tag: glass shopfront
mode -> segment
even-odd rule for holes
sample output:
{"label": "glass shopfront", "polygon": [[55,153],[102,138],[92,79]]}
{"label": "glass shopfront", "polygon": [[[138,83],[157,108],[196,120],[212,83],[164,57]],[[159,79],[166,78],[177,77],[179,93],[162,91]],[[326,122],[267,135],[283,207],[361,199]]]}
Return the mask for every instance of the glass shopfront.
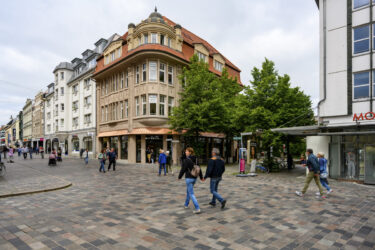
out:
{"label": "glass shopfront", "polygon": [[128,136],[121,136],[121,159],[123,159],[127,160],[128,158]]}
{"label": "glass shopfront", "polygon": [[136,138],[136,162],[139,163],[141,162],[141,135],[137,135]]}
{"label": "glass shopfront", "polygon": [[366,183],[371,183],[375,184],[375,164],[374,160],[375,154],[375,135],[345,135],[343,136],[332,136],[330,147],[330,176],[333,178],[363,181]]}

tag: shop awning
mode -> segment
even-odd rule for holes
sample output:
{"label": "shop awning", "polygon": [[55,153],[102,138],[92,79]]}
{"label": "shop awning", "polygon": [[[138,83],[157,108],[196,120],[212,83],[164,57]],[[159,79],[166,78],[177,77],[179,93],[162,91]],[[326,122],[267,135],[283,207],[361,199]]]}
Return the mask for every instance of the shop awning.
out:
{"label": "shop awning", "polygon": [[118,136],[127,135],[129,134],[128,130],[119,130],[115,131],[112,131],[102,132],[98,134],[98,137],[107,137]]}
{"label": "shop awning", "polygon": [[178,134],[178,133],[169,129],[165,128],[135,128],[128,134],[135,135],[156,135],[173,134]]}
{"label": "shop awning", "polygon": [[313,126],[301,126],[297,127],[279,128],[271,129],[272,132],[277,132],[289,135],[309,136],[318,135],[319,131],[320,133],[320,126],[315,125]]}

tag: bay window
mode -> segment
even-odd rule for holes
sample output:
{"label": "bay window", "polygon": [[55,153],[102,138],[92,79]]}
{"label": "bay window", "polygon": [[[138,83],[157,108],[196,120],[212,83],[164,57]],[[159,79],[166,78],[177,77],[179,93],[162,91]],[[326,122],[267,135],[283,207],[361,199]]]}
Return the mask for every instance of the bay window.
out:
{"label": "bay window", "polygon": [[146,95],[142,95],[141,97],[142,103],[142,115],[146,115],[147,113],[147,108]]}
{"label": "bay window", "polygon": [[149,94],[149,107],[150,115],[156,115],[157,113],[157,95],[153,94]]}
{"label": "bay window", "polygon": [[140,80],[140,75],[138,74],[140,74],[139,70],[139,66],[136,66],[136,84],[138,84]]}
{"label": "bay window", "polygon": [[164,116],[165,114],[165,100],[166,96],[162,95],[160,95],[159,108],[159,114],[160,116]]}
{"label": "bay window", "polygon": [[125,88],[128,88],[128,84],[129,80],[128,75],[128,69],[126,69],[125,76]]}
{"label": "bay window", "polygon": [[168,66],[168,84],[173,85],[173,68],[172,66]]}
{"label": "bay window", "polygon": [[145,82],[146,80],[147,75],[146,74],[147,65],[145,62],[142,66],[142,82]]}
{"label": "bay window", "polygon": [[157,62],[155,61],[150,61],[149,64],[149,81],[157,81]]}
{"label": "bay window", "polygon": [[160,82],[164,82],[165,80],[165,65],[164,63],[160,63],[159,74],[159,80]]}
{"label": "bay window", "polygon": [[125,117],[128,118],[128,106],[129,108],[128,104],[128,100],[125,100]]}
{"label": "bay window", "polygon": [[155,43],[153,44],[157,43],[157,39],[158,41],[157,37],[157,33],[151,33],[151,43]]}
{"label": "bay window", "polygon": [[136,107],[136,111],[135,109],[136,113],[136,116],[139,116],[140,112],[139,111],[139,97],[135,97],[135,101],[136,105],[135,104]]}
{"label": "bay window", "polygon": [[172,111],[172,109],[174,105],[174,98],[172,97],[168,97],[168,116],[170,116]]}

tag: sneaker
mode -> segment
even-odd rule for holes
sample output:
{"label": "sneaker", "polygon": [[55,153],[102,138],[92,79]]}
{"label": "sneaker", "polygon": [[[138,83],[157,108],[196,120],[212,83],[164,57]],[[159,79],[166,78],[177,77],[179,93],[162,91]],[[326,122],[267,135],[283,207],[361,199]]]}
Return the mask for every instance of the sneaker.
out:
{"label": "sneaker", "polygon": [[190,208],[188,206],[184,206],[185,210],[186,209]]}
{"label": "sneaker", "polygon": [[225,200],[224,199],[221,203],[221,209],[224,209],[227,201]]}
{"label": "sneaker", "polygon": [[320,196],[320,192],[316,192],[315,194],[316,196]]}
{"label": "sneaker", "polygon": [[193,213],[196,214],[200,214],[201,212],[201,210],[199,208],[198,210],[194,210]]}
{"label": "sneaker", "polygon": [[297,191],[294,193],[298,196],[303,197],[304,196],[302,192],[298,191]]}
{"label": "sneaker", "polygon": [[329,191],[328,190],[326,194],[329,194],[333,192],[333,190],[331,188]]}
{"label": "sneaker", "polygon": [[211,202],[208,204],[214,207],[216,206],[216,203]]}

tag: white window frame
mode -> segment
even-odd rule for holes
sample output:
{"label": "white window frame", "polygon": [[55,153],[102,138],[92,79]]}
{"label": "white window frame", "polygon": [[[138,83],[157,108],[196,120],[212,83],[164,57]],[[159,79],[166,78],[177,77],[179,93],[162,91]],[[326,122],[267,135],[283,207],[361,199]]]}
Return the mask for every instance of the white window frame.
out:
{"label": "white window frame", "polygon": [[174,106],[174,98],[169,96],[168,99],[168,116],[170,115],[172,110]]}
{"label": "white window frame", "polygon": [[156,33],[151,33],[151,43],[155,44],[158,43],[158,34]]}
{"label": "white window frame", "polygon": [[147,63],[143,63],[142,66],[142,82],[146,82],[147,80]]}
{"label": "white window frame", "polygon": [[220,62],[216,60],[214,60],[214,66],[216,70],[222,72],[223,66],[224,65]]}
{"label": "white window frame", "polygon": [[125,116],[127,119],[129,114],[128,111],[129,109],[128,100],[125,100]]}
{"label": "white window frame", "polygon": [[144,34],[143,35],[143,44],[148,44],[148,34],[146,33]]}
{"label": "white window frame", "polygon": [[123,89],[124,85],[124,72],[121,72],[121,89]]}
{"label": "white window frame", "polygon": [[[357,72],[353,73],[353,85],[352,83],[353,87],[353,94],[352,99],[353,97],[353,101],[364,100],[369,99],[370,97],[370,90],[371,92],[370,85],[370,77],[371,71],[366,71],[362,72]],[[360,85],[355,86],[355,82],[354,84],[355,79],[354,75],[356,74],[360,74],[363,73],[368,73],[368,79],[369,79],[368,83]],[[359,98],[355,98],[355,89],[361,87],[366,87],[364,86],[368,86],[368,96],[366,97]]]}
{"label": "white window frame", "polygon": [[173,70],[174,72],[173,66],[169,65],[168,66],[168,83],[169,85],[173,85],[173,80],[174,82],[173,76],[174,78],[173,74]]}
{"label": "white window frame", "polygon": [[[156,116],[158,113],[158,95],[156,94],[150,94],[148,95],[149,99],[148,97],[149,114],[151,116]],[[151,111],[152,110],[151,107],[152,104],[155,104],[155,114],[152,114]],[[155,102],[151,102],[151,98],[156,98],[156,101]]]}
{"label": "white window frame", "polygon": [[138,84],[140,83],[140,76],[139,67],[140,69],[139,65],[137,66],[136,67],[136,80],[135,78],[136,82],[135,80],[136,84]]}
{"label": "white window frame", "polygon": [[208,62],[206,60],[207,56],[199,51],[197,51],[197,55],[199,60],[203,60],[204,62]]}
{"label": "white window frame", "polygon": [[166,96],[164,95],[160,95],[159,98],[159,115],[161,116],[165,116],[165,104]]}
{"label": "white window frame", "polygon": [[140,112],[139,107],[139,97],[137,97],[139,96],[135,97],[135,105],[136,103],[135,108],[135,112],[137,117],[141,115],[140,114],[139,110]]}
{"label": "white window frame", "polygon": [[149,61],[149,81],[152,82],[157,82],[158,76],[158,65],[157,61]]}
{"label": "white window frame", "polygon": [[[161,62],[160,61],[159,66],[159,82],[165,83],[166,81],[166,64]],[[160,79],[161,77],[162,74],[163,76],[163,80]]]}
{"label": "white window frame", "polygon": [[124,103],[122,102],[120,102],[120,119],[123,119],[124,117]]}
{"label": "white window frame", "polygon": [[128,88],[129,84],[129,78],[128,69],[126,69],[125,74],[125,88]]}
{"label": "white window frame", "polygon": [[[372,38],[371,30],[371,26],[369,26],[373,24],[366,24],[366,25],[362,25],[357,27],[353,27],[352,34],[352,49],[353,55],[359,55],[367,53],[370,51],[371,43],[372,41],[371,36]],[[367,25],[368,26],[369,32],[369,36],[366,38],[359,39],[357,40],[353,40],[355,39],[354,35],[355,31],[355,29],[360,28],[366,27]],[[368,49],[367,51],[363,51],[361,52],[355,53],[355,43],[363,41],[366,41],[364,40],[368,40]]]}
{"label": "white window frame", "polygon": [[147,99],[146,95],[141,95],[142,109],[142,114],[143,116],[147,115]]}
{"label": "white window frame", "polygon": [[104,106],[102,106],[101,109],[101,121],[104,122],[105,115],[104,117],[105,114],[104,111]]}

